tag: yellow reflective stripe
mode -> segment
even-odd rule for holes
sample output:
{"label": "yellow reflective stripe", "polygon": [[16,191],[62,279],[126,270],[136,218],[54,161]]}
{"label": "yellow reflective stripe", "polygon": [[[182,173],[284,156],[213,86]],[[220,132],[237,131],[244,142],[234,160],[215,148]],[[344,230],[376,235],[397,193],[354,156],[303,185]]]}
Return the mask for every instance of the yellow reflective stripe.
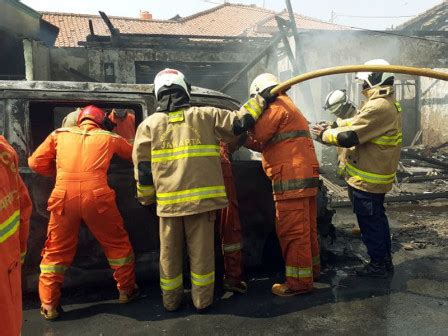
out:
{"label": "yellow reflective stripe", "polygon": [[363,171],[355,167],[347,162],[346,165],[346,172],[352,177],[358,180],[364,181],[369,183],[378,184],[388,184],[393,183],[395,179],[396,173],[383,175],[384,174],[377,174]]}
{"label": "yellow reflective stripe", "polygon": [[301,278],[308,278],[312,277],[312,269],[309,267],[304,267],[304,268],[292,266],[286,266],[286,277]]}
{"label": "yellow reflective stripe", "polygon": [[2,223],[0,225],[0,243],[2,243],[5,241],[14,234],[17,230],[19,226],[20,222],[20,210],[16,210],[11,216]]}
{"label": "yellow reflective stripe", "polygon": [[171,279],[165,278],[160,277],[160,285],[162,289],[163,290],[167,291],[174,290],[180,287],[183,283],[183,279],[182,274],[180,274],[176,277]]}
{"label": "yellow reflective stripe", "polygon": [[27,251],[25,249],[25,251],[20,253],[21,262],[23,265],[26,255]]}
{"label": "yellow reflective stripe", "polygon": [[337,136],[338,132],[337,129],[328,129],[324,134],[325,137],[324,142],[329,144],[338,145]]}
{"label": "yellow reflective stripe", "polygon": [[262,113],[262,109],[258,104],[255,99],[251,99],[247,101],[243,106],[252,116],[256,121]]}
{"label": "yellow reflective stripe", "polygon": [[159,150],[155,150],[151,151],[151,160],[154,162],[169,161],[176,160],[189,157],[220,156],[220,147],[216,145],[195,145],[191,146],[184,146],[167,149]]}
{"label": "yellow reflective stripe", "polygon": [[172,155],[177,153],[177,152],[186,150],[191,149],[215,149],[219,151],[220,147],[217,145],[194,145],[190,146],[185,146],[170,148],[171,149],[153,150],[151,151],[151,155],[165,154],[169,154]]}
{"label": "yellow reflective stripe", "polygon": [[191,283],[197,286],[206,286],[211,284],[214,283],[215,279],[215,273],[214,271],[207,274],[203,275],[202,275],[192,272],[191,273]]}
{"label": "yellow reflective stripe", "polygon": [[149,186],[142,185],[139,183],[137,183],[137,195],[138,197],[142,197],[155,196],[155,189],[153,185],[147,185]]}
{"label": "yellow reflective stripe", "polygon": [[205,152],[200,152],[192,153],[186,152],[186,153],[160,158],[153,158],[152,161],[156,163],[158,162],[167,161],[172,161],[181,159],[185,158],[200,157],[218,157],[220,156],[219,152],[209,151],[207,152],[203,151]]}
{"label": "yellow reflective stripe", "polygon": [[320,256],[316,256],[312,257],[312,260],[313,266],[320,265]]}
{"label": "yellow reflective stripe", "polygon": [[68,267],[64,265],[55,265],[41,264],[40,267],[41,273],[50,273],[63,274],[67,271]]}
{"label": "yellow reflective stripe", "polygon": [[190,189],[175,192],[165,193],[157,193],[157,203],[163,205],[179,203],[190,201],[212,198],[222,197],[226,197],[225,186],[209,186],[211,187],[206,187]]}
{"label": "yellow reflective stripe", "polygon": [[229,244],[225,244],[223,245],[223,249],[224,253],[229,253],[239,251],[242,249],[242,245],[240,241],[239,243]]}
{"label": "yellow reflective stripe", "polygon": [[131,254],[129,256],[121,258],[113,259],[108,258],[109,265],[112,266],[122,266],[130,263],[134,260],[134,256],[135,255]]}
{"label": "yellow reflective stripe", "polygon": [[403,110],[401,105],[400,102],[396,102],[398,101],[394,102],[394,104],[398,112],[402,112]]}
{"label": "yellow reflective stripe", "polygon": [[371,142],[375,144],[382,145],[392,146],[396,146],[402,143],[402,132],[400,132],[395,135],[387,136],[388,135],[381,136],[370,141]]}

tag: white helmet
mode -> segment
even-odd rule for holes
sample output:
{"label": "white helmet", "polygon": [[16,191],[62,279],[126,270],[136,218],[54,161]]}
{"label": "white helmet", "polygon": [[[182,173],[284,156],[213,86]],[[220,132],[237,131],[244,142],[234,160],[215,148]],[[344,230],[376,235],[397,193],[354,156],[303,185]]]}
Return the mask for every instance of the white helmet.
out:
{"label": "white helmet", "polygon": [[272,87],[276,86],[281,83],[280,82],[277,77],[272,74],[268,73],[265,73],[258,76],[252,81],[249,92],[250,96],[254,96],[258,93],[260,93],[266,89]]}
{"label": "white helmet", "polygon": [[346,90],[332,90],[327,96],[325,101],[324,110],[328,110],[328,111],[336,116],[336,117],[344,119],[352,117],[356,113],[356,108],[352,102],[349,99],[346,93]]}
{"label": "white helmet", "polygon": [[[358,72],[356,75],[356,79],[362,80],[368,84],[370,88],[373,88],[382,85],[389,79],[394,79],[394,74],[387,72]],[[386,60],[382,59],[376,59],[368,61],[363,65],[390,65]]]}
{"label": "white helmet", "polygon": [[190,99],[190,87],[185,78],[184,74],[178,70],[166,68],[157,74],[154,80],[154,89],[156,94],[156,98],[159,99],[159,95],[163,90],[164,87],[169,87],[173,85],[177,85],[181,87],[185,92]]}

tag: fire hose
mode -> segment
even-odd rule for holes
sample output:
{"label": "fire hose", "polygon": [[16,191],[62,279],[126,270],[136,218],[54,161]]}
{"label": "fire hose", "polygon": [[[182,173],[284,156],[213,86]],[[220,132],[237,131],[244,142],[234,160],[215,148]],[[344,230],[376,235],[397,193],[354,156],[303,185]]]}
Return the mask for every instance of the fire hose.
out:
{"label": "fire hose", "polygon": [[292,86],[308,80],[329,75],[359,72],[386,72],[428,77],[441,80],[448,81],[448,73],[434,70],[427,68],[420,68],[404,66],[390,65],[348,65],[322,69],[306,73],[292,78],[278,85],[271,90],[272,95],[287,91]]}

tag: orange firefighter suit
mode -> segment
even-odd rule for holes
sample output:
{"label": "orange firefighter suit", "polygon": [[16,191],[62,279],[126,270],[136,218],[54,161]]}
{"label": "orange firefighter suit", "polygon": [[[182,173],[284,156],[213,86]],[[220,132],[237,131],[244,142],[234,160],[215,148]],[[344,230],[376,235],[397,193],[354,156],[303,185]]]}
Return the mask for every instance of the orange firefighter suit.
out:
{"label": "orange firefighter suit", "polygon": [[84,120],[79,127],[61,128],[50,134],[28,160],[30,168],[41,175],[56,175],[56,183],[48,202],[48,209],[51,213],[48,228],[48,237],[42,252],[41,273],[39,283],[39,293],[42,304],[55,308],[59,305],[61,295],[60,290],[64,278],[64,274],[70,266],[75,255],[80,226],[82,219],[102,247],[110,265],[114,272],[114,278],[117,282],[120,293],[133,293],[135,286],[134,257],[132,248],[120,214],[115,201],[115,192],[107,185],[107,172],[112,156],[116,154],[123,159],[131,161],[132,146],[123,138],[113,133],[105,131],[92,121]]}
{"label": "orange firefighter suit", "polygon": [[258,121],[250,134],[246,143],[247,147],[261,152],[263,169],[272,183],[276,212],[276,229],[286,266],[286,286],[293,291],[304,292],[311,291],[313,286],[313,279],[319,276],[320,268],[319,248],[317,234],[317,207],[316,200],[319,178],[319,167],[313,143],[309,131],[308,122],[287,95],[280,95],[267,109]]}
{"label": "orange firefighter suit", "polygon": [[136,131],[135,122],[135,118],[134,114],[127,112],[124,118],[120,118],[116,116],[114,112],[113,112],[109,114],[109,118],[112,122],[116,124],[116,125],[113,130],[113,131],[127,140],[132,143],[134,140]]}
{"label": "orange firefighter suit", "polygon": [[21,262],[23,263],[26,251],[32,205],[28,192],[18,172],[18,158],[15,150],[11,147],[3,136],[0,136],[0,313],[0,323],[1,329],[0,334],[16,336],[20,334],[22,322],[21,266]]}
{"label": "orange firefighter suit", "polygon": [[223,173],[225,188],[228,200],[228,206],[220,211],[217,222],[219,229],[224,259],[224,272],[225,280],[236,283],[242,281],[242,251],[241,228],[238,206],[237,196],[227,144],[221,142],[220,147],[221,166]]}

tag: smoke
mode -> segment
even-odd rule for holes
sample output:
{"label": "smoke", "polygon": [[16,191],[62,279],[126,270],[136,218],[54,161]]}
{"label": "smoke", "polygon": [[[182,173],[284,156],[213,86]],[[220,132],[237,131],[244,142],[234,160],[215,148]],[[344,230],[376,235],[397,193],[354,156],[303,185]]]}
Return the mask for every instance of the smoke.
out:
{"label": "smoke", "polygon": [[[311,31],[300,34],[299,57],[304,63],[300,64],[301,70],[306,72],[329,67],[354,64],[362,64],[368,60],[380,58],[387,60],[390,64],[405,65],[415,62],[416,55],[412,55],[412,62],[408,55],[416,46],[408,44],[422,44],[422,41],[414,41],[410,39],[391,35],[361,31]],[[331,118],[321,110],[326,96],[333,89],[347,89],[352,99],[356,103],[360,102],[359,88],[354,79],[354,73],[345,75],[328,76],[309,81],[299,85],[292,90],[292,95],[297,105],[311,122]],[[284,60],[280,60],[280,65],[285,65]],[[291,38],[292,45],[294,45],[293,39]],[[403,48],[408,48],[407,53]],[[280,68],[279,71],[285,70]]]}
{"label": "smoke", "polygon": [[[298,58],[301,73],[331,67],[345,65],[362,64],[369,60],[381,58],[387,60],[390,64],[399,65],[434,67],[443,66],[446,61],[446,44],[439,43],[419,38],[402,37],[389,32],[354,31],[309,31],[300,33],[299,40],[300,41]],[[292,88],[289,94],[311,124],[321,120],[334,120],[334,117],[322,110],[327,94],[331,91],[337,89],[346,89],[351,99],[356,105],[360,105],[363,99],[360,85],[354,81],[355,74],[344,74],[318,78],[299,84]],[[416,96],[414,87],[413,97],[406,97],[409,106],[413,108],[405,117],[414,125],[404,128],[405,138],[412,138],[417,130],[415,103]],[[281,56],[279,60],[279,74],[291,73],[292,65],[286,56]],[[413,80],[413,77],[397,75],[396,79]],[[291,36],[290,40],[291,48],[295,51],[294,40]],[[318,146],[318,155],[322,158],[322,148]]]}

